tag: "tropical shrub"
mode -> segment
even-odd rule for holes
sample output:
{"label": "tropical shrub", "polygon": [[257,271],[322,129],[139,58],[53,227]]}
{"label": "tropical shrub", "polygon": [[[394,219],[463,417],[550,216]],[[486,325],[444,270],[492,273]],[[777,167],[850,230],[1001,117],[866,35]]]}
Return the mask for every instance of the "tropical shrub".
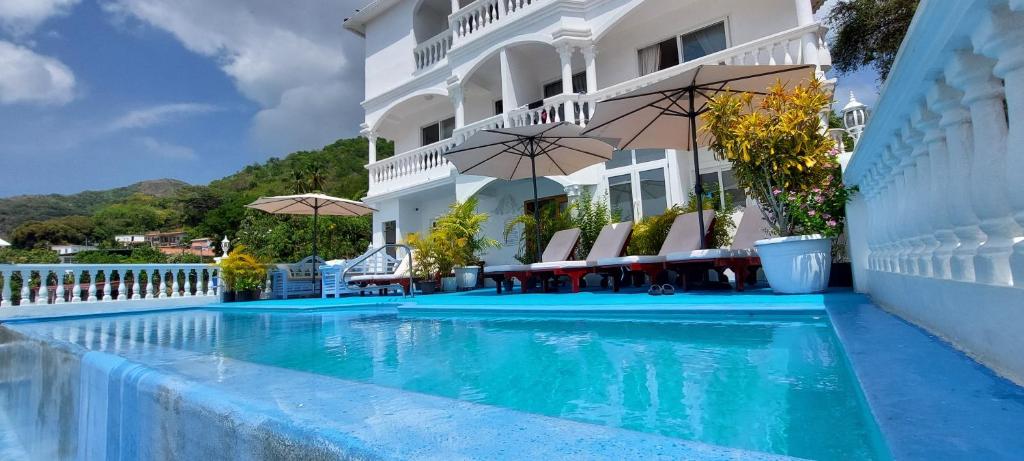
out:
{"label": "tropical shrub", "polygon": [[237,245],[229,254],[218,263],[221,271],[221,276],[231,291],[239,292],[260,290],[263,286],[267,276],[266,264],[246,252],[246,245]]}
{"label": "tropical shrub", "polygon": [[822,129],[819,114],[832,100],[815,77],[808,82],[788,90],[779,82],[769,88],[764,96],[755,100],[753,94],[722,92],[709,102],[707,112],[702,115],[703,129],[713,135],[712,148],[718,158],[730,161],[740,186],[761,204],[767,220],[776,234],[783,236],[797,235],[806,231],[796,215],[798,211],[786,198],[792,195],[802,196],[823,185],[838,165],[833,142]]}
{"label": "tropical shrub", "polygon": [[424,237],[418,231],[407,235],[405,241],[414,253],[413,276],[419,280],[435,280],[441,275],[441,266],[444,265],[449,274],[452,270],[454,265],[450,263],[450,260],[444,260],[443,256],[438,255],[438,247],[429,233]]}
{"label": "tropical shrub", "polygon": [[[607,197],[595,200],[589,192],[583,192],[579,198],[567,207],[565,211],[560,211],[556,202],[542,207],[538,212],[541,223],[541,253],[556,232],[572,228],[579,228],[581,232],[575,255],[576,259],[582,259],[589,253],[602,228],[608,224],[619,220],[619,215],[610,211]],[[536,235],[536,222],[531,212],[515,218],[506,223],[503,236],[506,240],[517,228],[521,231],[519,235],[518,250],[515,258],[520,262],[526,264],[539,261],[540,257],[533,242]]]}
{"label": "tropical shrub", "polygon": [[477,213],[478,199],[474,197],[462,202],[456,202],[450,205],[448,212],[438,217],[431,232],[431,236],[434,237],[434,244],[438,245],[439,251],[449,254],[455,267],[471,266],[478,263],[483,252],[490,248],[500,247],[500,243],[496,240],[482,235],[483,226],[489,218],[488,213]]}
{"label": "tropical shrub", "polygon": [[[715,207],[723,202],[721,191],[717,183],[711,183],[705,186],[705,195],[702,202],[704,210],[715,210],[715,217],[711,227],[709,246],[713,248],[723,248],[731,245],[733,236],[736,226],[733,216],[736,208],[732,195],[724,194],[724,206]],[[697,202],[695,192],[691,191],[688,197],[687,205],[683,209],[684,214],[697,211]]]}

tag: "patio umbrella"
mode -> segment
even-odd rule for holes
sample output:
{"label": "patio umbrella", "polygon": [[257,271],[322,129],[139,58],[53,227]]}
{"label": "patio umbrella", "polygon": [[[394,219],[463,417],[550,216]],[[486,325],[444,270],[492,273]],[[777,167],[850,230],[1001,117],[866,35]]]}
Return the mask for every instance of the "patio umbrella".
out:
{"label": "patio umbrella", "polygon": [[340,216],[361,216],[377,211],[361,202],[315,193],[308,193],[295,195],[262,197],[245,207],[264,211],[272,214],[313,215],[313,240],[312,244],[313,262],[313,287],[314,295],[317,291],[316,281],[317,269],[317,244],[318,232],[317,223],[319,215]]}
{"label": "patio umbrella", "polygon": [[613,141],[603,140],[593,136],[587,137],[581,135],[582,128],[570,123],[557,123],[498,129],[482,130],[474,134],[463,143],[444,155],[453,163],[460,173],[512,180],[531,178],[533,189],[533,213],[536,224],[535,248],[538,256],[540,252],[540,231],[537,177],[568,175],[589,166],[611,159]]}
{"label": "patio umbrella", "polygon": [[[587,136],[619,139],[618,149],[637,149],[646,148],[692,150],[696,181],[695,187],[698,209],[703,209],[703,192],[697,149],[699,116],[706,112],[708,100],[721,92],[744,92],[763,97],[767,88],[778,80],[785,84],[801,81],[811,76],[812,65],[780,65],[764,66],[742,65],[700,65],[695,68],[652,84],[597,103],[594,114],[583,134]],[[701,231],[701,248],[706,246],[705,237]],[[698,214],[700,229],[704,226],[702,214]]]}

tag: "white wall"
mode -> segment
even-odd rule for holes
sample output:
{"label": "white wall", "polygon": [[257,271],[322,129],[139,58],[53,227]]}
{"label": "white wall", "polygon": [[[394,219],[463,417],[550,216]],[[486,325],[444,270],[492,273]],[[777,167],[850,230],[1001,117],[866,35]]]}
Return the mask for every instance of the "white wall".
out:
{"label": "white wall", "polygon": [[417,45],[412,26],[412,11],[415,1],[404,1],[399,3],[381,14],[366,25],[365,44],[366,51],[365,70],[365,98],[368,100],[392,88],[412,74],[415,70],[415,62],[413,58],[413,51]]}

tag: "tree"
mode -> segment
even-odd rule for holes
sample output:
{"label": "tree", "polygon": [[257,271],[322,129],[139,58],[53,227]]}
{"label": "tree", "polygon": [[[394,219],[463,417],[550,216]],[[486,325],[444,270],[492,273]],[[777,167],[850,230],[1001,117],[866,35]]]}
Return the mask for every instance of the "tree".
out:
{"label": "tree", "polygon": [[848,73],[869,65],[877,70],[882,81],[886,79],[918,5],[918,0],[840,0],[830,11],[827,22],[836,32],[830,49],[833,67],[841,73]]}
{"label": "tree", "polygon": [[39,247],[46,247],[59,244],[83,244],[91,239],[95,239],[94,227],[91,219],[83,216],[67,216],[69,217],[56,218],[43,221],[29,221],[20,225],[11,233],[12,245],[21,248],[29,249]]}

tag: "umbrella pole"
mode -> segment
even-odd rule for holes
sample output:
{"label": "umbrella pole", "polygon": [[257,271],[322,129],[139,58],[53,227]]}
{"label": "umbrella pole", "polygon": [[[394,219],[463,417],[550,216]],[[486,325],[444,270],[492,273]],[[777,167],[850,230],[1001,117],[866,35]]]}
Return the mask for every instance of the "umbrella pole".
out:
{"label": "umbrella pole", "polygon": [[539,203],[537,181],[535,159],[535,148],[534,144],[535,140],[531,138],[530,143],[531,174],[534,198],[533,209],[533,215],[535,222],[535,256],[536,262],[540,262],[541,252],[540,248],[541,232],[541,224],[539,218]]}
{"label": "umbrella pole", "polygon": [[312,280],[313,286],[313,293],[315,297],[317,293],[317,260],[318,256],[317,251],[318,229],[318,207],[314,206],[313,223],[313,229],[312,250],[313,258],[312,262],[313,266]]}
{"label": "umbrella pole", "polygon": [[691,143],[695,173],[695,193],[697,202],[697,206],[700,242],[700,249],[706,248],[706,238],[704,230],[703,207],[703,189],[699,166],[699,158],[698,154],[696,114],[694,113],[695,107],[695,103],[694,88],[688,89],[689,97],[689,106],[688,117],[690,125]]}

